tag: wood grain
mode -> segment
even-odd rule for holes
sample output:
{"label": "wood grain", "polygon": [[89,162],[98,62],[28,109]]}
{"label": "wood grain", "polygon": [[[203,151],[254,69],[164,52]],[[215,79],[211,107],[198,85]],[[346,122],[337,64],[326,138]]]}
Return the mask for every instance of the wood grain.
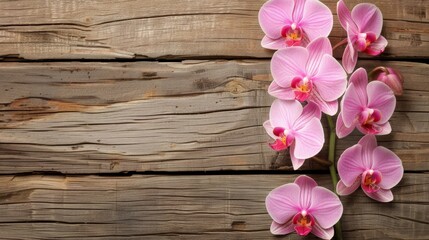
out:
{"label": "wood grain", "polygon": [[[40,171],[56,171],[66,173],[107,173],[137,171],[189,171],[290,169],[290,160],[283,155],[277,156],[267,145],[269,138],[261,126],[268,117],[269,106],[273,100],[265,91],[271,80],[268,61],[187,61],[180,63],[137,62],[129,63],[1,63],[0,88],[2,92],[0,96],[0,174]],[[398,98],[397,110],[391,119],[393,134],[378,138],[381,144],[391,149],[402,158],[406,171],[427,171],[429,166],[427,155],[429,151],[429,104],[428,65],[409,62],[387,62],[361,61],[362,66],[369,67],[384,64],[399,69],[406,78],[404,95]],[[339,141],[337,156],[346,148],[357,143],[362,134],[356,133]],[[327,169],[317,163],[307,160],[303,169]],[[326,147],[319,156],[327,157]]]}
{"label": "wood grain", "polygon": [[[192,238],[217,239],[277,239],[270,234],[269,227],[271,220],[266,212],[264,202],[266,196],[273,188],[294,181],[295,175],[218,175],[186,176],[137,175],[128,177],[104,177],[86,176],[72,177],[36,176],[0,176],[0,223],[1,239],[154,239],[188,239]],[[394,203],[380,203],[372,200],[365,196],[360,189],[351,196],[342,198],[344,213],[342,221],[344,239],[407,239],[412,240],[427,239],[429,191],[429,174],[406,174],[400,184],[393,189]],[[328,188],[332,185],[327,175],[311,175],[319,184]],[[292,234],[289,239],[302,239]]]}
{"label": "wood grain", "polygon": [[[48,0],[23,0],[21,1],[0,1],[0,44],[0,56],[28,59],[83,59],[176,58],[262,58],[271,57],[272,51],[265,50],[259,45],[264,33],[259,28],[257,14],[265,0],[184,0],[177,3],[171,0],[118,0],[114,1],[100,0],[72,0],[68,1]],[[378,0],[376,3],[384,14],[384,26],[383,35],[389,40],[389,46],[383,56],[393,58],[427,58],[429,54],[429,28],[428,5],[423,0]],[[346,36],[334,15],[335,20],[331,39],[335,44]],[[324,1],[335,14],[336,11],[336,0]],[[351,0],[346,3],[351,8],[362,1]],[[337,51],[335,56],[340,57],[341,53]]]}

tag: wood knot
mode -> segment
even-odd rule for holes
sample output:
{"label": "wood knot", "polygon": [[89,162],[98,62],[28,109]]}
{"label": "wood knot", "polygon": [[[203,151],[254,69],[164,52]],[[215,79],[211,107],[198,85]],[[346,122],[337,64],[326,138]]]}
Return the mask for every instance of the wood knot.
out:
{"label": "wood knot", "polygon": [[246,222],[244,221],[233,221],[231,224],[231,229],[234,231],[242,231],[246,229]]}
{"label": "wood knot", "polygon": [[226,90],[232,93],[236,94],[248,91],[247,85],[246,87],[240,80],[236,79],[235,79],[229,82],[225,85]]}

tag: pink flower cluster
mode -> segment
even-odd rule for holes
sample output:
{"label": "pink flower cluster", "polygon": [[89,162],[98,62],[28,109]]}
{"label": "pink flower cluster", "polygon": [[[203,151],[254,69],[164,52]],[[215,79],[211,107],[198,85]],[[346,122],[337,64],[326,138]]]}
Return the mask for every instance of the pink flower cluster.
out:
{"label": "pink flower cluster", "polygon": [[[337,3],[337,12],[340,23],[348,35],[340,44],[346,44],[341,65],[333,56],[333,49],[328,38],[333,26],[333,16],[329,8],[318,0],[269,0],[259,10],[259,23],[265,35],[261,43],[263,47],[275,50],[271,63],[272,82],[268,89],[268,93],[277,98],[272,104],[269,114],[269,119],[263,125],[268,134],[274,141],[268,145],[275,151],[289,151],[294,170],[300,169],[305,160],[316,156],[322,149],[325,137],[320,119],[323,112],[329,117],[338,114],[336,124],[336,133],[339,138],[347,137],[355,128],[365,135],[357,144],[345,150],[338,160],[337,168],[341,179],[337,185],[337,195],[349,195],[360,186],[369,197],[382,202],[393,201],[391,189],[402,179],[403,169],[401,160],[391,151],[377,144],[375,135],[389,134],[392,130],[389,120],[394,111],[396,103],[395,95],[402,94],[403,79],[399,73],[391,68],[379,67],[372,72],[372,78],[379,81],[368,82],[367,70],[360,68],[353,72],[356,66],[359,52],[374,56],[382,54],[388,42],[381,34],[383,20],[381,12],[375,5],[368,3],[357,4],[350,12],[343,0]],[[294,231],[303,236],[311,233],[323,239],[331,239],[334,234],[333,226],[341,217],[343,209],[341,202],[335,194],[317,184],[314,180],[306,176],[300,176],[292,183],[284,185],[273,190],[266,199],[267,210],[273,220],[270,231],[274,234],[287,234]]]}

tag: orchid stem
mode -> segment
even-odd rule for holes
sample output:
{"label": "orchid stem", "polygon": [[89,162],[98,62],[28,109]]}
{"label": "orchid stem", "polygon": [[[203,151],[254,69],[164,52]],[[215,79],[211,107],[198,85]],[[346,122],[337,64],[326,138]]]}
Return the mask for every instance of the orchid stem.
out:
{"label": "orchid stem", "polygon": [[332,162],[329,161],[319,157],[315,156],[311,158],[313,160],[324,166],[328,166],[328,167],[332,165]]}
{"label": "orchid stem", "polygon": [[336,44],[332,49],[332,51],[333,51],[340,46],[346,44],[348,40],[346,39],[348,38],[344,39]]}
{"label": "orchid stem", "polygon": [[335,190],[338,180],[336,171],[335,166],[335,157],[336,141],[336,137],[335,128],[332,117],[327,115],[327,118],[330,132],[329,147],[329,151],[328,160],[332,163],[329,167],[330,172],[333,185],[334,189]]}
{"label": "orchid stem", "polygon": [[[331,177],[333,185],[334,193],[338,182],[338,180],[335,165],[335,158],[336,142],[336,138],[335,125],[331,116],[327,115],[326,115],[329,127],[330,136],[329,141],[329,151],[328,160],[332,163],[329,167]],[[335,235],[337,240],[342,240],[342,232],[341,223],[339,220],[336,225],[335,223],[334,229],[335,227]]]}

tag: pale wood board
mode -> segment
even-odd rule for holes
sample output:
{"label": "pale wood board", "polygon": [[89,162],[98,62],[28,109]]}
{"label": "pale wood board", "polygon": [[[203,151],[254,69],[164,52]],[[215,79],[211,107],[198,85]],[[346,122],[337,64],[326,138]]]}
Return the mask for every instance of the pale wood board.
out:
{"label": "pale wood board", "polygon": [[[265,197],[273,188],[293,181],[297,175],[184,175],[180,176],[142,175],[119,177],[78,176],[74,177],[34,175],[35,176],[0,176],[0,211],[2,216],[0,220],[0,239],[170,239],[277,239],[270,234],[269,227],[271,220],[265,209]],[[360,189],[351,196],[343,197],[344,213],[342,221],[344,239],[407,239],[412,240],[427,239],[427,231],[429,211],[429,174],[406,174],[400,184],[393,189],[394,203],[380,203],[367,198]],[[331,188],[330,178],[326,175],[311,175],[320,185]],[[291,235],[289,239],[302,239],[295,235]]]}
{"label": "pale wood board", "polygon": [[[290,161],[282,155],[278,156],[268,146],[269,138],[261,124],[268,119],[268,111],[273,98],[267,94],[266,89],[271,81],[268,61],[186,61],[182,63],[158,63],[154,62],[118,63],[1,63],[0,87],[2,91],[0,98],[0,174],[39,171],[57,171],[65,173],[107,173],[127,171],[195,171],[230,170],[252,170],[289,169]],[[398,98],[397,109],[392,118],[393,133],[379,138],[380,144],[391,149],[402,158],[406,170],[417,171],[428,171],[429,135],[429,104],[428,65],[408,62],[382,62],[402,71],[406,79],[404,95]],[[338,141],[337,157],[346,148],[356,143],[362,135],[357,132],[348,137]],[[307,160],[303,169],[325,169],[327,168]],[[362,64],[373,67],[382,63],[362,60]],[[326,146],[319,156],[327,158]]]}
{"label": "pale wood board", "polygon": [[[0,1],[0,56],[28,59],[67,59],[164,58],[252,58],[271,57],[272,51],[263,49],[260,44],[263,34],[258,23],[258,11],[266,0],[183,0],[179,2],[171,0],[114,0],[71,0],[67,1],[51,0],[35,0],[7,1]],[[429,54],[429,8],[426,0],[379,0],[375,2],[381,10],[384,18],[384,29],[382,34],[389,40],[389,46],[383,56],[391,58],[427,58]],[[334,16],[334,27],[330,37],[334,44],[345,37],[345,32],[340,26],[336,16]],[[324,1],[334,14],[336,13],[336,0]],[[350,0],[346,4],[351,8],[362,1]],[[341,57],[340,49],[335,56]]]}

